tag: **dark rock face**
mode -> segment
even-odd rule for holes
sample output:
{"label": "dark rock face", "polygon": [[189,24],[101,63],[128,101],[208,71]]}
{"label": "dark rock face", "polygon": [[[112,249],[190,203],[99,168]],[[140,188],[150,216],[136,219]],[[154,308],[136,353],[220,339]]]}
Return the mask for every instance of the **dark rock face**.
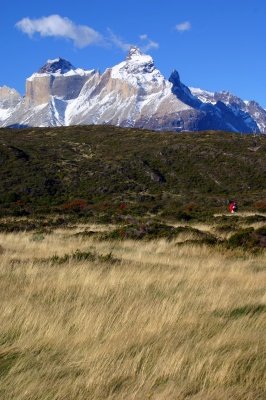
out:
{"label": "dark rock face", "polygon": [[209,129],[213,129],[215,130],[220,129],[230,131],[246,133],[264,133],[264,131],[258,123],[257,114],[249,112],[246,104],[244,101],[228,92],[214,92],[216,93],[205,92],[198,89],[192,89],[192,93],[195,97],[199,96],[200,105],[195,103],[194,107],[202,111],[207,115],[200,121],[199,128],[200,130]]}
{"label": "dark rock face", "polygon": [[75,68],[70,62],[64,59],[60,58],[53,60],[48,60],[48,61],[44,66],[39,69],[38,73],[40,74],[44,73],[47,74],[59,72],[62,74],[69,72],[70,70],[74,70]]}
{"label": "dark rock face", "polygon": [[259,129],[255,121],[250,114],[244,111],[246,105],[242,100],[233,95],[228,92],[214,93],[214,97],[209,100],[215,100],[216,104],[208,103],[204,103],[194,95],[192,93],[188,87],[181,82],[178,72],[175,69],[168,80],[173,84],[172,92],[180,100],[197,110],[202,111],[195,118],[194,122],[190,121],[186,121],[186,125],[195,127],[190,130],[208,130],[206,129],[222,130],[237,131],[245,133],[255,132],[259,132]]}
{"label": "dark rock face", "polygon": [[190,106],[194,108],[200,108],[201,104],[202,104],[200,100],[193,96],[189,88],[182,83],[181,83],[179,74],[175,69],[170,76],[169,80],[172,84],[173,85],[172,89],[172,93],[179,99]]}
{"label": "dark rock face", "polygon": [[72,75],[74,76],[64,77],[60,77],[60,76],[52,80],[51,85],[51,95],[67,100],[71,99],[75,99],[79,94],[83,86],[87,79],[87,77],[82,76],[78,76]]}
{"label": "dark rock face", "polygon": [[259,129],[256,123],[250,115],[239,108],[233,103],[231,104],[233,105],[227,105],[221,101],[216,102],[216,107],[220,110],[223,117],[227,122],[228,126],[236,127],[235,128],[235,130],[240,132],[247,133],[258,133]]}

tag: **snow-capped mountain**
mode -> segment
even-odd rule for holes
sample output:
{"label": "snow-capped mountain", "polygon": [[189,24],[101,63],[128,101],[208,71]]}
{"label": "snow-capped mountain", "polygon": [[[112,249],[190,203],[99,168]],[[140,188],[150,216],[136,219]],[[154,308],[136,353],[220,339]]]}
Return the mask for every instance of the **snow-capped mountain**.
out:
{"label": "snow-capped mountain", "polygon": [[26,95],[15,108],[13,113],[4,121],[4,126],[15,126],[19,125],[26,126],[59,126],[65,124],[64,113],[69,101],[78,97],[81,90],[87,80],[95,71],[88,71],[78,68],[73,67],[68,61],[59,58],[54,60],[49,60],[41,69],[26,80]]}
{"label": "snow-capped mountain", "polygon": [[21,97],[18,92],[14,89],[9,88],[5,86],[1,87],[0,88],[0,125],[12,114],[15,108],[21,100]]}
{"label": "snow-capped mountain", "polygon": [[138,127],[157,130],[173,130],[177,131],[188,130],[220,129],[239,132],[251,133],[260,131],[266,134],[266,111],[255,102],[245,102],[227,92],[213,93],[185,86],[180,80],[178,72],[174,70],[168,81],[156,67],[152,58],[148,55],[144,54],[136,47],[132,47],[124,61],[101,74],[96,70],[85,70],[75,67],[69,62],[61,58],[50,60],[37,72],[26,80],[26,95],[22,98],[15,90],[4,87],[0,89],[0,126],[51,126],[89,124],[109,124],[121,126]]}
{"label": "snow-capped mountain", "polygon": [[206,104],[210,104],[215,105],[219,107],[226,105],[227,109],[231,111],[236,117],[242,119],[245,124],[249,129],[250,132],[256,132],[256,126],[260,132],[266,134],[266,110],[262,107],[255,101],[245,101],[227,91],[218,92],[214,92],[206,91],[198,88],[194,88],[190,88],[191,93],[201,101]]}
{"label": "snow-capped mountain", "polygon": [[71,103],[66,111],[66,122],[68,125],[81,123],[84,124],[110,124],[122,126],[131,126],[148,128],[153,129],[174,129],[175,124],[179,123],[181,115],[184,115],[184,121],[187,120],[186,115],[194,111],[191,107],[180,100],[172,93],[172,86],[170,82],[164,78],[158,69],[157,70],[151,57],[143,54],[136,48],[132,48],[129,53],[125,61],[113,67],[108,69],[101,75],[98,74],[95,78],[87,81],[82,90],[79,97]]}

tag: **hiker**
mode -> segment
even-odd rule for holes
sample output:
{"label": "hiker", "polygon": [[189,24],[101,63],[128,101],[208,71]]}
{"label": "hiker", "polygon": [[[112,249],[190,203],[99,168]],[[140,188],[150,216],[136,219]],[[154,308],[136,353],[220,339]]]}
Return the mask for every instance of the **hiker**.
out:
{"label": "hiker", "polygon": [[232,213],[232,214],[237,212],[238,210],[237,202],[234,200],[233,201],[229,201],[229,212]]}

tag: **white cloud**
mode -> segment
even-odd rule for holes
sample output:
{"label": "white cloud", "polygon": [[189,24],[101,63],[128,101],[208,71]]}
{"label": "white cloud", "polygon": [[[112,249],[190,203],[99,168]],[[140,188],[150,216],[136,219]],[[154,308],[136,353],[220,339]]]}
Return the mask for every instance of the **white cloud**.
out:
{"label": "white cloud", "polygon": [[[16,27],[31,38],[36,34],[38,34],[42,37],[52,37],[68,39],[72,41],[76,47],[81,48],[94,44],[105,46],[111,43],[125,52],[129,50],[132,45],[136,45],[136,43],[128,43],[118,36],[110,29],[108,29],[108,35],[106,38],[100,33],[88,26],[76,24],[68,18],[57,15],[51,15],[46,17],[42,17],[37,19],[24,18],[16,23]],[[150,39],[146,33],[138,36],[142,43],[141,50],[145,52],[151,49],[155,49],[159,47],[158,43]]]}
{"label": "white cloud", "polygon": [[139,39],[143,42],[147,42],[140,46],[136,43],[130,43],[126,42],[118,36],[117,35],[113,33],[111,29],[108,29],[109,37],[109,41],[117,47],[124,51],[129,51],[129,50],[131,46],[135,46],[140,47],[141,51],[145,52],[151,49],[155,49],[159,47],[159,45],[157,42],[153,41],[149,38],[147,34],[143,34],[139,36]]}
{"label": "white cloud", "polygon": [[78,25],[73,22],[69,19],[65,17],[61,17],[60,15],[50,15],[50,16],[37,19],[24,18],[16,23],[16,27],[26,34],[31,38],[35,33],[39,33],[43,37],[47,37],[47,36],[67,39],[72,40],[75,46],[81,48],[85,47],[92,44],[98,44],[103,42],[103,38],[101,34],[96,31],[88,26],[82,25]]}
{"label": "white cloud", "polygon": [[128,51],[133,44],[131,43],[127,43],[122,39],[118,36],[113,33],[111,29],[108,29],[109,36],[109,40],[117,47],[123,50],[124,51]]}
{"label": "white cloud", "polygon": [[138,37],[143,41],[147,41],[146,42],[142,47],[141,45],[141,50],[144,52],[146,52],[151,49],[155,49],[159,48],[159,44],[156,42],[150,39],[147,34],[143,34]]}
{"label": "white cloud", "polygon": [[190,30],[192,27],[191,23],[189,21],[185,21],[185,22],[180,23],[176,25],[175,29],[180,32],[184,32]]}
{"label": "white cloud", "polygon": [[142,40],[144,40],[148,39],[148,35],[147,34],[143,34],[138,37]]}

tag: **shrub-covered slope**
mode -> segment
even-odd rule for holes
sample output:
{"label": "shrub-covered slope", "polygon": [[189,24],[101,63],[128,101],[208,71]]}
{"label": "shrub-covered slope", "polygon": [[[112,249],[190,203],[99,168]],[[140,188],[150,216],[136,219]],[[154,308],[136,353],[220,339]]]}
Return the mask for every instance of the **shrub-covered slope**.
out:
{"label": "shrub-covered slope", "polygon": [[0,202],[2,212],[29,213],[36,211],[75,210],[88,213],[120,210],[121,213],[125,209],[138,213],[148,212],[170,214],[179,210],[194,210],[207,208],[225,211],[227,199],[236,198],[242,208],[262,207],[266,196],[266,137],[235,134],[220,132],[186,133],[163,133],[107,126],[78,126],[55,128],[36,128],[17,130],[0,129],[0,169],[1,173]]}

